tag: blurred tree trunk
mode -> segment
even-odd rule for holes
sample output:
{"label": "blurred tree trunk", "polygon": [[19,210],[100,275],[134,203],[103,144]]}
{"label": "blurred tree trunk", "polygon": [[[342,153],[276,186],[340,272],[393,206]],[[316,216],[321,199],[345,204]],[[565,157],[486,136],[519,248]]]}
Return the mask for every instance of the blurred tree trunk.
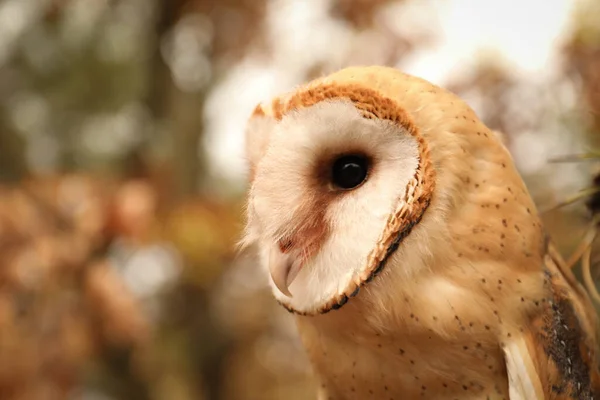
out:
{"label": "blurred tree trunk", "polygon": [[155,22],[153,35],[150,39],[149,46],[152,50],[148,76],[149,82],[146,102],[154,117],[161,120],[168,118],[169,89],[173,85],[170,75],[169,68],[164,61],[161,52],[161,41],[163,36],[170,30],[177,20],[178,11],[186,0],[157,0],[154,13],[155,17]]}
{"label": "blurred tree trunk", "polygon": [[21,136],[8,127],[4,120],[0,116],[0,181],[7,182],[15,181],[24,177],[28,171],[25,155],[25,142]]}
{"label": "blurred tree trunk", "polygon": [[[183,0],[157,0],[155,12],[155,28],[149,45],[152,51],[148,74],[149,86],[145,101],[154,118],[163,129],[159,134],[167,137],[155,137],[158,143],[166,143],[168,147],[168,163],[172,169],[172,179],[169,186],[171,191],[164,198],[169,204],[178,203],[196,194],[202,186],[206,170],[201,150],[201,142],[204,126],[202,110],[210,85],[199,91],[184,92],[175,83],[168,65],[161,50],[162,42],[177,24],[180,17],[189,11],[188,6],[197,1]],[[189,357],[192,364],[188,372],[195,376],[193,392],[200,393],[208,400],[217,400],[222,379],[222,361],[227,354],[223,341],[208,312],[208,295],[202,287],[192,286],[181,290],[178,294],[183,300],[181,307],[191,314],[176,324],[175,331],[184,332],[185,339],[177,335],[164,340],[183,340],[194,344],[189,350]],[[182,310],[172,310],[174,315]],[[198,269],[203,266],[193,266]]]}
{"label": "blurred tree trunk", "polygon": [[200,146],[203,129],[202,109],[204,102],[206,91],[186,93],[179,89],[174,82],[169,68],[164,59],[161,49],[163,39],[177,23],[180,16],[190,0],[157,0],[155,11],[155,28],[149,44],[152,51],[148,74],[149,88],[145,101],[158,125],[164,127],[162,134],[167,134],[166,138],[157,138],[159,142],[168,144],[168,154],[169,164],[172,165],[174,178],[169,193],[171,200],[178,201],[197,192],[202,180],[204,169],[204,165],[200,150]]}
{"label": "blurred tree trunk", "polygon": [[175,200],[192,196],[202,187],[205,174],[203,151],[201,144],[202,135],[204,127],[203,112],[206,90],[199,93],[185,93],[173,86],[170,112],[171,118],[169,131],[172,135],[172,150],[175,184]]}

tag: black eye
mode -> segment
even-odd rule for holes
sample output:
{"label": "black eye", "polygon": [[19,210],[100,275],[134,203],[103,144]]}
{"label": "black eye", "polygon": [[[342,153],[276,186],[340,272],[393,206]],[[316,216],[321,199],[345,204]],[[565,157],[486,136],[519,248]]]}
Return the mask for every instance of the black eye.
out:
{"label": "black eye", "polygon": [[344,189],[352,189],[364,182],[367,176],[368,168],[368,162],[365,156],[358,155],[344,155],[335,160],[332,167],[332,181],[335,186]]}

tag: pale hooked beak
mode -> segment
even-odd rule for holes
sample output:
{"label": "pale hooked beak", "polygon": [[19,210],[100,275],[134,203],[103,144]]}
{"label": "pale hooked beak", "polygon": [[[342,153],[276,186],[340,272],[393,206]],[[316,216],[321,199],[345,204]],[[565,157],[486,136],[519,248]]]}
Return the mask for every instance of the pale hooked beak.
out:
{"label": "pale hooked beak", "polygon": [[289,297],[293,297],[289,290],[289,287],[297,276],[302,267],[302,263],[300,259],[289,253],[285,254],[280,251],[275,245],[270,251],[268,263],[269,263],[269,269],[271,277],[276,287],[284,294]]}

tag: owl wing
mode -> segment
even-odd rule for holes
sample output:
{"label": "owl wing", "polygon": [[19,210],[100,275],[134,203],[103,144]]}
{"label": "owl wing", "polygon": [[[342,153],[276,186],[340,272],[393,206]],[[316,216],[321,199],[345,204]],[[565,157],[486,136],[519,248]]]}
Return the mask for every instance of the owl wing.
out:
{"label": "owl wing", "polygon": [[572,273],[550,242],[543,264],[547,293],[546,300],[542,305],[542,312],[533,315],[528,326],[520,335],[516,335],[504,345],[504,350],[509,381],[510,400],[554,399],[559,400],[583,399],[600,399],[600,378],[597,355],[597,315],[587,295]]}

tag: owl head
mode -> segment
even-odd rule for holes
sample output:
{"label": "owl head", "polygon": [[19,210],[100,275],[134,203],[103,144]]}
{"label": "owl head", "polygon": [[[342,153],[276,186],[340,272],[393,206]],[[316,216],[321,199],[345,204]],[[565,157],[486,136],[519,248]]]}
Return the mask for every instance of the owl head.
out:
{"label": "owl head", "polygon": [[[459,215],[452,210],[465,210],[457,204],[478,199],[474,185],[484,185],[483,176],[493,168],[512,167],[509,156],[495,135],[479,122],[470,108],[454,95],[425,81],[386,67],[352,67],[316,80],[256,108],[247,126],[246,149],[250,175],[244,244],[257,244],[260,262],[268,274],[274,297],[289,310],[304,315],[324,313],[341,307],[363,292],[391,282],[400,285],[429,270],[435,258],[450,254],[448,218]],[[475,157],[492,163],[474,171]],[[491,145],[482,146],[484,140]]]}

